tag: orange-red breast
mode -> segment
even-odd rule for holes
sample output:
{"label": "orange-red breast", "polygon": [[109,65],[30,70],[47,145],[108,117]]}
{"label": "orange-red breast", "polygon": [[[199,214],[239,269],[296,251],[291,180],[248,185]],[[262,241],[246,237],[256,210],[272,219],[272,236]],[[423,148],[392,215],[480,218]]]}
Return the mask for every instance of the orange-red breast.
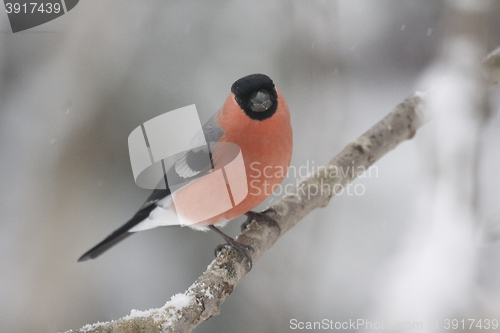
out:
{"label": "orange-red breast", "polygon": [[[243,246],[218,230],[215,226],[222,226],[230,220],[245,214],[250,217],[256,214],[250,211],[264,201],[283,181],[291,161],[293,140],[289,109],[283,97],[269,77],[262,74],[253,74],[237,80],[231,87],[231,92],[222,107],[203,127],[201,134],[208,144],[206,149],[196,149],[187,151],[169,170],[166,174],[179,179],[195,179],[174,191],[172,186],[165,189],[154,190],[146,202],[130,220],[82,256],[79,261],[95,258],[117,243],[135,232],[160,226],[182,224],[195,229],[216,231],[229,243],[245,254],[251,263],[251,259],[245,251],[248,247]],[[239,147],[241,163],[231,163],[235,155],[233,147]],[[220,187],[220,179],[224,179],[226,186]],[[197,158],[204,154],[209,154],[207,159]],[[206,165],[199,161],[211,161]]]}

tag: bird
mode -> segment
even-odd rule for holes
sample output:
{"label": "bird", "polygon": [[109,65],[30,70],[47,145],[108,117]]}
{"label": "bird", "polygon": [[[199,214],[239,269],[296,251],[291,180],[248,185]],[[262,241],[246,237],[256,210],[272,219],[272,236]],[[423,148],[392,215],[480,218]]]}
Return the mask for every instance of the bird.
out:
{"label": "bird", "polygon": [[[219,234],[228,243],[217,247],[216,251],[229,244],[245,257],[252,268],[252,259],[248,252],[254,250],[251,246],[239,243],[219,229],[229,221],[243,215],[247,215],[247,221],[241,226],[243,231],[257,216],[263,219],[281,231],[276,221],[265,214],[251,211],[264,201],[282,182],[290,165],[293,148],[293,136],[289,109],[282,95],[270,78],[263,74],[251,74],[236,80],[231,87],[231,91],[222,106],[203,126],[198,136],[202,136],[208,144],[201,149],[197,147],[185,152],[166,173],[166,188],[156,188],[136,213],[126,223],[80,257],[78,262],[96,258],[119,242],[136,232],[161,226],[178,225],[180,220],[193,222],[184,224],[196,230],[212,230]],[[246,191],[239,189],[233,190],[232,207],[212,217],[204,218],[217,212],[218,206],[213,200],[223,193],[215,187],[212,178],[216,177],[216,172],[225,166],[224,178],[228,185],[228,162],[235,156],[233,147],[237,147],[242,156],[245,174],[236,172],[236,183],[245,185]],[[188,179],[195,179],[175,190],[171,184]],[[234,199],[238,191],[243,194],[236,205]],[[208,215],[206,210],[213,210]],[[199,141],[199,137],[192,140]]]}

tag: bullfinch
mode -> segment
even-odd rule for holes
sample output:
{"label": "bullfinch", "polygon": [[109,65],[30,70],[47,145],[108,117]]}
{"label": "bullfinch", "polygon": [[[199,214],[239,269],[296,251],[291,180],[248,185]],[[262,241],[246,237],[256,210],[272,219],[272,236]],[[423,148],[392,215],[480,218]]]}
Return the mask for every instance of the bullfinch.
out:
{"label": "bullfinch", "polygon": [[[185,151],[168,170],[165,178],[169,178],[165,188],[155,189],[146,201],[130,220],[80,257],[78,261],[94,259],[122,240],[136,232],[166,225],[186,225],[197,230],[213,230],[223,237],[227,243],[242,253],[247,259],[251,268],[252,262],[248,252],[253,250],[250,246],[239,243],[218,229],[231,220],[243,215],[247,215],[247,220],[242,227],[242,231],[255,217],[260,216],[280,230],[277,223],[262,213],[256,213],[251,211],[268,197],[281,183],[286,175],[292,157],[293,139],[289,109],[282,95],[268,76],[261,74],[252,74],[239,79],[232,85],[230,93],[220,110],[210,118],[199,133],[208,144],[204,147]],[[174,190],[171,181],[194,178],[194,180]],[[217,186],[222,178],[227,186]],[[231,206],[226,204],[229,193]],[[226,147],[237,147],[237,152]]]}

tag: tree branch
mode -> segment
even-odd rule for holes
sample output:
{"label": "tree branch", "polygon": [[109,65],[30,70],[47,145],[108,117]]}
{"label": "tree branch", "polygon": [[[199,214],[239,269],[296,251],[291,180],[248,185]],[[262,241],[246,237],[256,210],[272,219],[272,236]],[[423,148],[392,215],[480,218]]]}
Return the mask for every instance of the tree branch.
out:
{"label": "tree branch", "polygon": [[[350,143],[326,165],[318,169],[318,172],[301,182],[297,188],[271,206],[266,214],[277,221],[281,228],[281,234],[273,227],[263,220],[257,220],[250,224],[245,231],[236,238],[240,243],[251,245],[255,250],[251,255],[255,264],[274,244],[277,240],[314,209],[326,206],[331,198],[383,156],[402,142],[412,138],[416,132],[428,119],[424,109],[424,94],[416,93],[397,106],[395,110],[354,141]],[[175,295],[163,307],[146,311],[132,310],[131,315],[109,322],[86,325],[75,332],[82,333],[91,333],[190,332],[202,322],[220,313],[220,307],[241,280],[249,272],[249,265],[239,252],[231,248],[224,248],[199,278],[185,293]],[[499,82],[498,75],[500,68],[500,48],[488,55],[483,64],[488,82],[492,85]]]}
{"label": "tree branch", "polygon": [[[395,110],[365,133],[349,144],[325,166],[320,168],[317,173],[304,180],[293,191],[271,206],[267,214],[278,222],[281,228],[280,236],[276,228],[269,226],[265,221],[257,220],[250,224],[244,232],[237,237],[238,242],[252,246],[255,250],[251,255],[254,263],[273,246],[277,240],[314,209],[326,206],[331,198],[370,166],[400,143],[413,137],[417,129],[424,125],[423,100],[421,94],[415,94],[397,106]],[[249,271],[249,265],[239,252],[231,248],[224,248],[193,285],[183,294],[177,294],[161,308],[144,311],[132,311],[131,315],[114,321],[83,326],[78,332],[118,332],[122,333],[143,332],[190,332],[202,322],[220,313],[220,306],[232,292],[234,288]]]}
{"label": "tree branch", "polygon": [[499,47],[493,51],[484,59],[483,64],[484,75],[487,81],[490,85],[494,85],[500,83],[500,47]]}

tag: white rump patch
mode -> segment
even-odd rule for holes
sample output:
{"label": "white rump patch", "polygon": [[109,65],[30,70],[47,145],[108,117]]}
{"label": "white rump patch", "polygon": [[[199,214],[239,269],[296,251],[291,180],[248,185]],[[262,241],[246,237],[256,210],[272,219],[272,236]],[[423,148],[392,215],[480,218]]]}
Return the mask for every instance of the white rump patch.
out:
{"label": "white rump patch", "polygon": [[179,220],[172,204],[172,197],[168,196],[157,203],[158,207],[157,207],[150,213],[149,217],[144,220],[129,230],[129,232],[136,232],[150,229],[162,226],[179,225]]}

